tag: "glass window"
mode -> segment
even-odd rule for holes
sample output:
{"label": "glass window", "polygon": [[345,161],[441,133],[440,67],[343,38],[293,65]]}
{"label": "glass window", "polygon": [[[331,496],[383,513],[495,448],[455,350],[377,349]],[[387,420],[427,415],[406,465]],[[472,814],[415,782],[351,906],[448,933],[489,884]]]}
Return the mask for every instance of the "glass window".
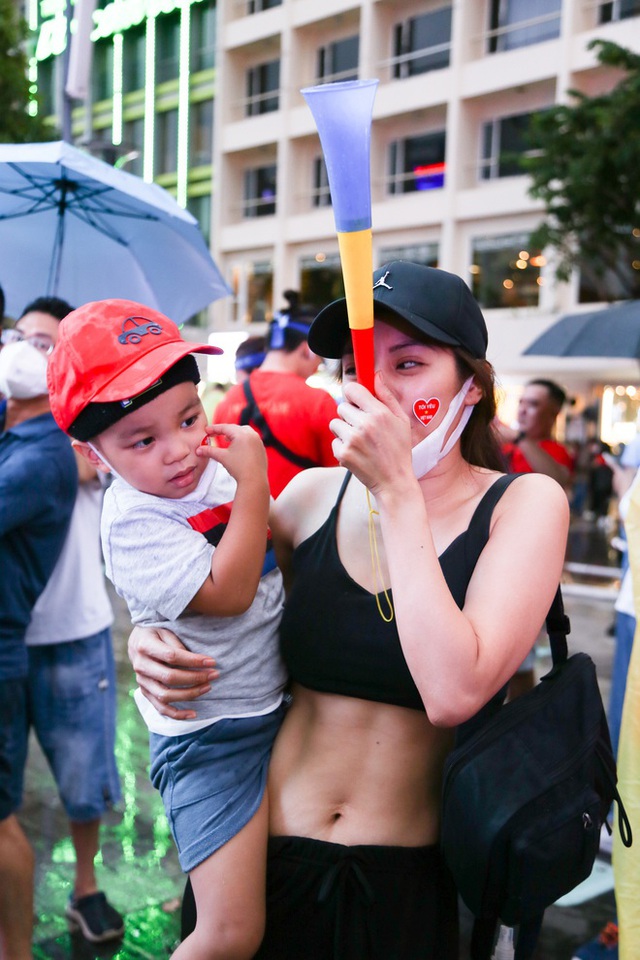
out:
{"label": "glass window", "polygon": [[529,249],[529,238],[527,234],[513,234],[500,236],[475,238],[473,242],[473,262],[471,268],[472,290],[481,307],[488,308],[538,306],[539,292],[542,285],[541,268],[546,263],[539,249]]}
{"label": "glass window", "polygon": [[584,261],[580,264],[579,273],[579,303],[601,302],[629,299],[640,299],[640,260],[631,260],[630,256],[626,258],[621,254],[616,257],[615,270],[607,266],[605,262]]}
{"label": "glass window", "polygon": [[318,54],[317,79],[327,81],[342,81],[358,79],[359,47],[359,36],[355,35],[329,44],[320,48]]}
{"label": "glass window", "polygon": [[144,119],[140,117],[132,120],[126,121],[123,125],[123,138],[122,149],[125,151],[124,156],[124,162],[121,164],[127,171],[139,176],[143,174]]}
{"label": "glass window", "polygon": [[438,265],[438,243],[430,243],[407,245],[401,245],[393,247],[385,247],[380,250],[379,265],[394,260],[405,260],[436,268]]}
{"label": "glass window", "polygon": [[326,166],[324,157],[320,156],[313,159],[313,177],[312,206],[319,207],[330,206],[332,203]]}
{"label": "glass window", "polygon": [[190,108],[190,166],[197,166],[208,165],[212,163],[213,153],[213,138],[214,104],[213,99],[193,103]]}
{"label": "glass window", "polygon": [[489,53],[509,50],[557,38],[560,33],[560,25],[562,0],[536,0],[535,5],[529,0],[492,0],[490,14]]}
{"label": "glass window", "polygon": [[145,27],[142,25],[125,31],[123,35],[123,92],[127,93],[144,88],[145,83],[146,42]]}
{"label": "glass window", "polygon": [[196,196],[189,196],[187,202],[187,209],[198,221],[201,232],[208,247],[209,246],[211,229],[211,194]]}
{"label": "glass window", "polygon": [[174,109],[158,113],[156,117],[155,130],[155,147],[156,151],[155,164],[155,174],[175,172],[177,168],[178,117],[178,110]]}
{"label": "glass window", "polygon": [[393,77],[397,79],[420,74],[428,71],[448,67],[450,60],[451,23],[451,7],[444,7],[433,12],[414,17],[396,25],[394,30]]}
{"label": "glass window", "polygon": [[94,102],[111,98],[113,94],[113,42],[111,38],[95,41],[93,49],[93,63],[92,67],[93,97]]}
{"label": "glass window", "polygon": [[251,264],[247,280],[247,311],[244,321],[252,323],[263,323],[272,317],[273,309],[273,265],[271,261],[258,261]]}
{"label": "glass window", "polygon": [[314,257],[302,257],[300,263],[300,298],[302,303],[314,306],[319,309],[336,299],[344,297],[345,293],[340,257],[338,253],[331,255],[320,254]]}
{"label": "glass window", "polygon": [[279,6],[282,2],[282,0],[248,0],[248,13],[253,14],[265,10]]}
{"label": "glass window", "polygon": [[527,137],[532,115],[530,112],[506,117],[498,118],[483,124],[482,131],[482,156],[480,166],[480,179],[491,179],[524,174],[518,158],[527,153],[528,144]]}
{"label": "glass window", "polygon": [[243,213],[244,217],[251,218],[270,215],[276,213],[276,164],[244,171],[244,202]]}
{"label": "glass window", "polygon": [[192,40],[191,55],[191,70],[195,72],[213,68],[215,64],[216,30],[217,21],[215,0],[208,2],[201,2],[191,6],[191,36]]}
{"label": "glass window", "polygon": [[246,78],[246,90],[247,94],[246,111],[246,116],[253,116],[279,110],[280,61],[277,60],[258,65],[247,71]]}
{"label": "glass window", "polygon": [[58,73],[59,67],[62,63],[62,57],[52,56],[38,63],[37,72],[37,82],[39,102],[39,111],[45,116],[50,116],[56,113],[56,92],[58,88]]}
{"label": "glass window", "polygon": [[161,83],[178,78],[179,70],[180,42],[180,11],[174,12],[158,17],[156,27],[156,82]]}
{"label": "glass window", "polygon": [[640,0],[613,0],[613,2],[601,3],[599,13],[599,22],[602,23],[617,21],[638,15],[640,14]]}
{"label": "glass window", "polygon": [[388,188],[390,194],[436,189],[444,186],[445,176],[445,132],[439,132],[392,142],[390,146],[390,170]]}

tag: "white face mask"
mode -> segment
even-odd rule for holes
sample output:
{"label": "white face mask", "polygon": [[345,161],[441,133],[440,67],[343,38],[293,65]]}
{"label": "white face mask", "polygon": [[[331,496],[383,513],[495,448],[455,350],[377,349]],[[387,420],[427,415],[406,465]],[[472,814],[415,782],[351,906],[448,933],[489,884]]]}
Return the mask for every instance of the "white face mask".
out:
{"label": "white face mask", "polygon": [[46,375],[47,371],[47,360],[44,354],[33,346],[27,340],[7,344],[0,351],[0,390],[7,398],[24,399],[30,399],[48,394]]}
{"label": "white face mask", "polygon": [[473,405],[467,406],[463,412],[460,421],[444,446],[443,445],[447,432],[460,409],[473,382],[473,375],[463,385],[461,389],[452,400],[445,416],[436,429],[413,447],[412,458],[414,473],[417,478],[421,479],[437,465],[451,450],[461,435],[474,409]]}

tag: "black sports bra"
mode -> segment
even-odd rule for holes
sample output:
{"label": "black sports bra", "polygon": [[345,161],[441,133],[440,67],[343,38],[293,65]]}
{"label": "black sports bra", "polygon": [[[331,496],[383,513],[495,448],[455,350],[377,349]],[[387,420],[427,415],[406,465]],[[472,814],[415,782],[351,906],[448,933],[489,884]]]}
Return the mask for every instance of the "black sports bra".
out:
{"label": "black sports bra", "polygon": [[[311,689],[422,710],[424,705],[405,661],[395,622],[385,623],[378,612],[375,596],[355,582],[346,572],[338,555],[336,529],[339,507],[351,475],[347,473],[336,502],[324,524],[293,552],[293,586],[285,606],[281,627],[281,652],[292,679]],[[486,492],[475,510],[468,528],[451,543],[438,559],[452,596],[461,609],[464,604],[466,591],[478,558],[488,538],[492,511],[504,491],[517,475],[501,476]]]}

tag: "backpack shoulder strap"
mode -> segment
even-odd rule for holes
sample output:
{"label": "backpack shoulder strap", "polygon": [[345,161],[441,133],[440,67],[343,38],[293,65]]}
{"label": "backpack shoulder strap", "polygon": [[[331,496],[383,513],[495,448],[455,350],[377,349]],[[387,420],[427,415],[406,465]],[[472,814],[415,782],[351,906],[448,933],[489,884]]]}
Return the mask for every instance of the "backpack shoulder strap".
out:
{"label": "backpack shoulder strap", "polygon": [[242,385],[247,404],[241,412],[239,424],[246,425],[252,423],[258,431],[266,447],[271,447],[292,463],[304,469],[320,466],[320,464],[291,450],[274,435],[256,401],[248,378]]}

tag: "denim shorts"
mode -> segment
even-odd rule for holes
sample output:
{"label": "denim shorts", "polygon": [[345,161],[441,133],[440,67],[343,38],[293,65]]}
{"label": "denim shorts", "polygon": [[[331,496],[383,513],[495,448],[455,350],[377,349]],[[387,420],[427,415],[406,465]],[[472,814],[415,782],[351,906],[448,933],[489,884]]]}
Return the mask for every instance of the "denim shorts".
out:
{"label": "denim shorts", "polygon": [[51,769],[68,818],[75,822],[86,822],[100,818],[105,811],[120,799],[120,786],[115,757],[116,683],[111,632],[108,628],[92,636],[74,641],[28,647],[29,665],[29,719]]}
{"label": "denim shorts", "polygon": [[17,811],[22,801],[23,785],[28,742],[27,697],[27,679],[18,679],[0,680],[0,820],[4,820]]}
{"label": "denim shorts", "polygon": [[189,872],[237,834],[257,812],[264,794],[271,749],[284,715],[284,705],[263,716],[219,720],[195,732],[174,738],[150,733],[151,781],[161,794],[182,869]]}

